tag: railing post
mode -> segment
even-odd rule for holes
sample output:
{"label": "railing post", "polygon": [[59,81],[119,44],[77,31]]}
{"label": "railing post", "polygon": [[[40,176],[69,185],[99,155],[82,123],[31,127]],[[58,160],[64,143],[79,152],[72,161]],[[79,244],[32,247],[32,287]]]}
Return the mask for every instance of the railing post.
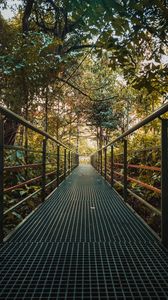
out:
{"label": "railing post", "polygon": [[69,175],[71,171],[70,168],[70,150],[68,153],[68,165]]}
{"label": "railing post", "polygon": [[100,171],[102,177],[102,172],[103,174],[102,170],[103,172],[102,168],[103,170],[102,165],[102,150],[100,150],[100,166],[101,168],[100,169],[101,173]]}
{"label": "railing post", "polygon": [[97,170],[99,174],[100,171],[100,152],[98,150],[98,169]]}
{"label": "railing post", "polygon": [[96,169],[98,172],[99,166],[99,153],[97,151],[96,156]]}
{"label": "railing post", "polygon": [[42,148],[42,181],[41,185],[42,189],[42,202],[44,202],[46,195],[46,150],[47,140],[45,139],[43,139]]}
{"label": "railing post", "polygon": [[90,162],[93,167],[93,154],[90,158]]}
{"label": "railing post", "polygon": [[59,186],[59,177],[60,173],[59,175],[60,169],[60,147],[61,146],[57,145],[57,186]]}
{"label": "railing post", "polygon": [[75,153],[74,155],[74,168],[75,168],[77,164],[76,155]]}
{"label": "railing post", "polygon": [[[25,150],[26,148],[25,153],[25,164],[28,164],[28,129],[29,128],[25,127]],[[28,173],[28,169],[26,167],[25,172],[25,177],[27,178]]]}
{"label": "railing post", "polygon": [[4,175],[3,177],[4,169],[4,121],[2,116],[0,113],[0,243],[3,243],[4,232],[3,231],[3,221],[4,203]]}
{"label": "railing post", "polygon": [[66,147],[64,150],[64,180],[66,177]]}
{"label": "railing post", "polygon": [[105,148],[104,151],[104,177],[106,181],[107,175],[107,148]]}
{"label": "railing post", "polygon": [[70,158],[71,172],[73,169],[73,153],[71,153]]}
{"label": "railing post", "polygon": [[111,149],[111,185],[113,188],[114,184],[114,148],[112,144]]}
{"label": "railing post", "polygon": [[126,203],[127,199],[127,141],[128,140],[124,139],[124,200]]}
{"label": "railing post", "polygon": [[95,168],[97,171],[97,154],[94,155],[95,161]]}
{"label": "railing post", "polygon": [[76,168],[79,164],[79,155],[77,154],[75,154],[75,166]]}
{"label": "railing post", "polygon": [[168,120],[166,119],[161,119],[162,121],[162,125],[161,144],[161,210],[162,214],[161,221],[161,236],[163,245],[168,248]]}

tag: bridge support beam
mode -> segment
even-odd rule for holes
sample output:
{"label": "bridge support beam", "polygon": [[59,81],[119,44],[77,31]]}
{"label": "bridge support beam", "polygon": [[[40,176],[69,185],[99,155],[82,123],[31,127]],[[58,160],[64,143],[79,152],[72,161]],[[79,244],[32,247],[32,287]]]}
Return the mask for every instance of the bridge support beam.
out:
{"label": "bridge support beam", "polygon": [[161,147],[161,210],[162,214],[161,225],[161,232],[162,242],[164,246],[168,248],[168,120],[166,119],[161,119],[162,125]]}

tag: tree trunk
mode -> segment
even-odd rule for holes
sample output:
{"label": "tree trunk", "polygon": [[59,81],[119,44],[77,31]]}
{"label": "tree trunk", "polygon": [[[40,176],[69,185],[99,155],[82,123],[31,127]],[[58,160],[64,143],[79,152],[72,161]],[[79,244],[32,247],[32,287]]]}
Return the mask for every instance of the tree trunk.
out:
{"label": "tree trunk", "polygon": [[14,145],[17,131],[19,126],[19,122],[18,124],[16,121],[9,119],[5,119],[4,126],[4,144],[7,145]]}
{"label": "tree trunk", "polygon": [[27,0],[27,1],[24,12],[22,20],[22,27],[23,33],[27,34],[29,30],[29,18],[31,14],[32,9],[34,2],[34,0]]}

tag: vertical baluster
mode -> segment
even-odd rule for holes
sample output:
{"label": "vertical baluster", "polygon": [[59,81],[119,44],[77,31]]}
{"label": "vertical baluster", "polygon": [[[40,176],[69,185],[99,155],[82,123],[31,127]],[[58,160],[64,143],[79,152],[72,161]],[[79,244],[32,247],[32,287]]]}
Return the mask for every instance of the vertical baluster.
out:
{"label": "vertical baluster", "polygon": [[70,173],[70,155],[71,155],[69,150],[68,155],[68,171],[69,169],[68,173]]}
{"label": "vertical baluster", "polygon": [[73,167],[73,153],[71,153],[70,158],[71,171],[72,173]]}
{"label": "vertical baluster", "polygon": [[160,119],[162,120],[162,126],[161,145],[161,210],[162,214],[161,221],[161,232],[162,242],[164,246],[168,248],[168,120],[164,119]]}
{"label": "vertical baluster", "polygon": [[100,152],[98,150],[98,165],[97,170],[99,174],[100,171]]}
{"label": "vertical baluster", "polygon": [[98,172],[98,153],[96,153],[95,156],[95,168]]}
{"label": "vertical baluster", "polygon": [[101,170],[100,169],[101,173],[100,171],[102,177],[103,172],[102,161],[102,150],[100,150],[100,158]]}
{"label": "vertical baluster", "polygon": [[114,148],[112,144],[111,149],[111,185],[113,188],[114,184]]}
{"label": "vertical baluster", "polygon": [[127,199],[127,141],[128,140],[124,139],[124,200],[126,203]]}
{"label": "vertical baluster", "polygon": [[43,139],[42,148],[42,180],[41,184],[42,190],[42,201],[44,201],[46,196],[46,152],[47,140],[45,139]]}
{"label": "vertical baluster", "polygon": [[0,243],[4,242],[3,241],[4,234],[3,229],[3,221],[4,203],[4,121],[2,115],[0,115]]}
{"label": "vertical baluster", "polygon": [[[29,128],[25,127],[25,150],[26,148],[25,153],[25,164],[28,164],[28,129]],[[28,170],[26,167],[25,172],[25,177],[27,181],[28,174]]]}
{"label": "vertical baluster", "polygon": [[104,151],[104,177],[106,181],[107,175],[107,148],[105,148]]}
{"label": "vertical baluster", "polygon": [[66,157],[66,149],[64,149],[64,180],[66,177],[66,170],[67,172],[66,168],[67,170]]}
{"label": "vertical baluster", "polygon": [[75,154],[75,167],[79,166],[78,165],[78,154]]}
{"label": "vertical baluster", "polygon": [[91,155],[90,160],[91,165],[93,166],[93,155]]}
{"label": "vertical baluster", "polygon": [[59,179],[60,173],[59,175],[60,171],[60,147],[61,146],[57,145],[57,186],[59,186]]}

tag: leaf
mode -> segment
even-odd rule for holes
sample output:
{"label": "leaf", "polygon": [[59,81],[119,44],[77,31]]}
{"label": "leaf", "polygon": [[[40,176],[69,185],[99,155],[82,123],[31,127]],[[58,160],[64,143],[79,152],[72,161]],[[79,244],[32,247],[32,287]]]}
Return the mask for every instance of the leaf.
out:
{"label": "leaf", "polygon": [[9,70],[4,70],[4,74],[6,75],[10,75],[12,72],[12,71],[8,69]]}
{"label": "leaf", "polygon": [[20,159],[25,157],[24,156],[24,155],[22,151],[17,150],[16,153],[16,157]]}
{"label": "leaf", "polygon": [[22,190],[23,191],[19,191],[20,195],[22,196],[28,193],[28,191]]}
{"label": "leaf", "polygon": [[32,200],[28,200],[27,203],[27,204],[32,210],[35,209],[36,205],[35,204]]}
{"label": "leaf", "polygon": [[23,217],[18,213],[14,211],[12,213],[15,217],[21,221],[23,220]]}

